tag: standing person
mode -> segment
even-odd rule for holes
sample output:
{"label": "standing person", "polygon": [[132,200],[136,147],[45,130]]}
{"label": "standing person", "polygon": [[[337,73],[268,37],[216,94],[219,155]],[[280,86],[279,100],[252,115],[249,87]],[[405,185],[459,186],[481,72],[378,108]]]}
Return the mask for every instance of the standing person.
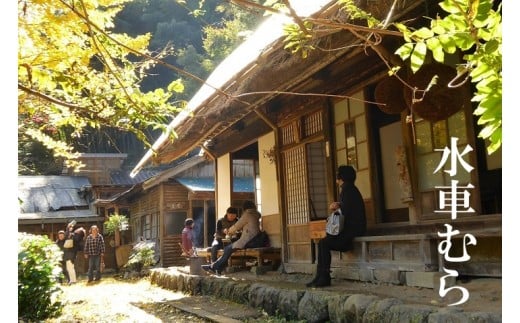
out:
{"label": "standing person", "polygon": [[236,231],[242,230],[242,234],[238,240],[226,246],[222,256],[218,258],[215,262],[209,265],[202,265],[202,269],[209,272],[215,273],[219,275],[225,267],[229,258],[235,249],[241,249],[245,248],[246,244],[254,238],[260,233],[260,222],[261,214],[257,211],[256,206],[252,201],[245,201],[243,205],[243,213],[238,221],[228,229],[228,235],[233,235]]}
{"label": "standing person", "polygon": [[336,181],[340,188],[339,202],[332,202],[329,207],[332,212],[340,208],[344,218],[344,229],[336,236],[327,234],[325,238],[321,239],[318,244],[318,259],[316,275],[312,281],[306,284],[307,287],[322,287],[331,285],[330,269],[331,263],[331,250],[342,251],[348,251],[353,249],[353,238],[364,235],[366,231],[366,219],[364,202],[361,194],[358,189],[354,184],[356,177],[356,173],[353,167],[343,165],[338,167]]}
{"label": "standing person", "polygon": [[185,219],[185,225],[182,231],[181,236],[181,246],[183,250],[183,255],[189,257],[193,256],[194,253],[193,248],[194,245],[193,240],[194,236],[193,231],[194,221],[192,218],[189,218]]}
{"label": "standing person", "polygon": [[[61,229],[58,233],[58,238],[55,242],[56,244],[60,249],[63,253],[62,259],[61,261],[62,267],[62,271],[67,282],[69,281],[69,276],[67,270],[66,263],[65,250],[64,246],[65,240],[65,231]],[[62,283],[62,279],[60,277],[60,283]]]}
{"label": "standing person", "polygon": [[84,243],[85,238],[87,235],[86,230],[82,227],[80,227],[76,229],[75,228],[73,237],[74,241],[74,251],[75,251],[74,255],[74,259],[75,261],[78,252],[84,250]]}
{"label": "standing person", "polygon": [[[100,267],[104,260],[105,246],[103,236],[99,234],[99,230],[96,225],[92,225],[90,229],[90,233],[86,239],[84,249],[84,256],[88,261],[88,282],[92,282],[92,280],[97,280],[98,282],[101,278],[101,274]],[[95,277],[93,276],[95,271]]]}
{"label": "standing person", "polygon": [[69,248],[64,248],[64,259],[66,263],[67,273],[68,271],[69,284],[73,284],[76,283],[75,258],[76,260],[77,250],[78,246],[77,237],[75,237],[74,228],[76,221],[74,220],[67,224],[65,235],[65,241],[70,239],[73,241],[73,245]]}
{"label": "standing person", "polygon": [[[214,235],[214,239],[212,243],[211,250],[211,262],[216,262],[217,258],[218,249],[219,250],[224,248],[223,240],[228,234],[228,229],[238,221],[237,214],[237,209],[233,207],[229,207],[226,211],[226,215],[217,221],[216,227],[216,231]],[[236,237],[231,237],[231,242],[235,241],[240,237],[234,236]]]}

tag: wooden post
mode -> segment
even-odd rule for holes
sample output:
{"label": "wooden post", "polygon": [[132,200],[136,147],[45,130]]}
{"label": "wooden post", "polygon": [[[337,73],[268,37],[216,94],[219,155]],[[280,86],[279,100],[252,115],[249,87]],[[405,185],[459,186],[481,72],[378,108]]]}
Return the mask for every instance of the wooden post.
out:
{"label": "wooden post", "polygon": [[115,247],[120,246],[121,244],[121,240],[120,236],[121,234],[119,230],[120,229],[116,229],[114,233],[114,243]]}

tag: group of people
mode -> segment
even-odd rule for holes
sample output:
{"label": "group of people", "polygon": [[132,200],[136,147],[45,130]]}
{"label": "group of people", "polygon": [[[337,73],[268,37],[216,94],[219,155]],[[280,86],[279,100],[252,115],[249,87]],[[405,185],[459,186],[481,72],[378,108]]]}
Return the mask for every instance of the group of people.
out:
{"label": "group of people", "polygon": [[[336,182],[339,187],[339,200],[331,203],[329,207],[331,211],[341,210],[344,217],[344,227],[338,235],[327,234],[318,244],[318,257],[316,274],[313,280],[306,284],[309,287],[322,287],[331,285],[330,269],[331,265],[331,250],[346,252],[353,249],[353,238],[364,235],[366,231],[366,219],[364,202],[360,192],[354,183],[356,179],[356,173],[353,167],[343,165],[338,167],[336,175]],[[243,212],[239,218],[237,208],[230,207],[226,210],[226,214],[217,221],[216,230],[211,248],[211,264],[202,265],[202,269],[210,273],[220,275],[225,268],[229,259],[234,251],[239,249],[263,247],[265,242],[259,239],[263,234],[260,226],[261,215],[253,201],[245,201],[243,205]],[[62,266],[64,275],[70,285],[77,281],[74,265],[78,251],[82,250],[89,263],[87,272],[88,282],[101,279],[100,267],[104,260],[105,246],[103,237],[99,232],[99,228],[95,225],[91,226],[89,233],[85,240],[86,232],[82,227],[75,229],[75,220],[67,225],[66,231],[59,231],[56,243],[63,252]],[[194,255],[193,231],[194,219],[188,218],[182,231],[182,242],[183,254],[189,257]],[[223,248],[223,256],[217,257],[218,253]],[[67,240],[73,240],[72,246],[68,246]]]}
{"label": "group of people", "polygon": [[[222,230],[219,232],[217,224],[217,231],[215,235],[215,240],[212,245],[211,254],[211,264],[201,265],[202,269],[208,272],[215,274],[220,275],[227,265],[227,263],[233,252],[238,249],[261,247],[252,245],[251,242],[261,233],[260,224],[261,215],[257,210],[256,205],[251,201],[245,201],[243,205],[243,211],[239,219],[237,220],[235,215],[235,220],[230,221],[229,210],[236,212],[236,209],[230,208],[229,207],[224,219],[221,219]],[[233,242],[230,238],[230,243],[225,246],[223,246],[223,234],[227,237],[231,237],[237,235]],[[223,248],[223,254],[217,259],[217,252],[222,246]],[[229,227],[225,228],[223,224],[230,225]],[[238,232],[240,232],[239,238],[238,236]]]}
{"label": "group of people", "polygon": [[62,269],[66,282],[70,285],[77,283],[77,277],[75,267],[75,263],[78,251],[83,251],[85,259],[88,259],[88,270],[87,274],[89,282],[101,279],[101,267],[104,262],[105,245],[103,237],[99,232],[97,225],[91,225],[88,236],[85,229],[81,227],[75,229],[76,221],[73,221],[67,224],[66,230],[59,230],[56,243],[63,253],[62,262]]}
{"label": "group of people", "polygon": [[[332,212],[340,210],[344,217],[344,225],[342,231],[337,235],[328,234],[318,242],[318,255],[316,273],[314,278],[305,285],[308,287],[323,287],[331,285],[330,269],[331,265],[331,251],[349,251],[353,249],[353,238],[364,235],[366,231],[366,218],[364,202],[359,189],[355,186],[356,172],[352,166],[343,165],[338,167],[335,180],[339,188],[339,200],[331,203],[329,208]],[[211,264],[202,265],[202,269],[210,273],[220,275],[225,268],[228,260],[234,251],[238,249],[261,247],[260,245],[255,245],[261,232],[260,225],[261,214],[257,211],[256,206],[252,201],[246,201],[243,206],[243,211],[239,219],[236,208],[229,207],[224,217],[218,220],[217,228],[211,248]],[[192,238],[193,220],[190,218],[185,221],[185,227],[182,232],[182,238],[183,246],[192,250]],[[221,257],[217,258],[217,254],[219,249],[224,249]],[[224,246],[223,239],[229,237],[229,244]],[[235,234],[242,232],[239,236]]]}
{"label": "group of people", "polygon": [[[238,210],[234,207],[228,207],[224,216],[217,221],[215,235],[210,249],[211,259],[211,264],[201,266],[203,270],[216,274],[221,274],[233,252],[238,249],[260,247],[264,245],[255,245],[257,238],[261,233],[260,223],[261,215],[257,210],[256,205],[251,201],[245,201],[243,205],[243,211],[240,217],[238,217]],[[185,226],[182,231],[182,242],[183,254],[190,256],[194,256],[193,239],[193,229],[194,223],[193,219],[189,218],[185,220]],[[223,249],[222,257],[218,257],[218,251]]]}

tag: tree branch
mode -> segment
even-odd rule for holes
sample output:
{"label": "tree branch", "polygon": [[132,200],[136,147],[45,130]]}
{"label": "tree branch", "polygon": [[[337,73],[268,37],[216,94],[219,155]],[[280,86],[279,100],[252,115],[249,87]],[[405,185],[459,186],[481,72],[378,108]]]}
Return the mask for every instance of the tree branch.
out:
{"label": "tree branch", "polygon": [[50,102],[63,106],[75,109],[84,109],[83,107],[70,103],[62,101],[58,99],[52,97],[45,94],[32,89],[25,86],[20,83],[18,83],[18,89],[19,89],[27,93],[38,97]]}
{"label": "tree branch", "polygon": [[367,27],[348,23],[344,22],[340,23],[332,22],[330,20],[318,18],[307,18],[307,20],[317,25],[328,26],[340,29],[352,31],[375,33],[379,34],[392,36],[403,37],[402,33],[398,31],[392,31],[387,29],[383,29]]}
{"label": "tree branch", "polygon": [[[106,67],[108,68],[115,79],[120,86],[126,97],[131,103],[134,107],[138,107],[137,103],[132,99],[125,86],[118,75],[113,69],[111,65],[112,65],[116,68],[118,68],[110,54],[103,44],[98,41],[96,36],[90,24],[87,24],[87,27],[94,46],[100,54],[100,58],[103,62]],[[88,17],[88,13],[85,7],[83,0],[80,0],[81,6],[83,10],[85,17],[90,20]],[[106,55],[110,59],[112,64],[109,64],[103,53],[106,53]],[[103,48],[103,50],[99,47],[98,42]]]}
{"label": "tree branch", "polygon": [[310,35],[311,34],[309,30],[305,27],[304,23],[301,18],[297,15],[295,11],[292,7],[289,2],[289,0],[283,0],[283,2],[289,10],[290,11],[290,15],[296,22],[300,28],[306,35]]}

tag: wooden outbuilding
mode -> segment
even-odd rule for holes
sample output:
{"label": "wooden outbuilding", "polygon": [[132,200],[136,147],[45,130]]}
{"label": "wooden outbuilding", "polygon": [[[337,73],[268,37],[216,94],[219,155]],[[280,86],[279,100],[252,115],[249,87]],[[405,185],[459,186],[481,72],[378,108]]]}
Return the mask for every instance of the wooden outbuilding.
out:
{"label": "wooden outbuilding", "polygon": [[[201,247],[208,246],[212,242],[216,224],[214,220],[217,216],[215,209],[215,178],[214,163],[197,154],[183,160],[174,166],[134,186],[129,190],[110,199],[95,201],[99,205],[104,204],[127,210],[132,230],[132,242],[147,241],[155,242],[156,251],[159,255],[159,264],[164,267],[186,265],[188,260],[181,255],[182,251],[180,246],[182,229],[186,218],[192,218],[195,223],[194,231],[196,239],[195,247]],[[250,167],[238,164],[234,167],[237,174],[241,175],[236,185],[236,191],[233,195],[233,206],[241,206],[245,199],[254,199],[253,191],[254,183]]]}

